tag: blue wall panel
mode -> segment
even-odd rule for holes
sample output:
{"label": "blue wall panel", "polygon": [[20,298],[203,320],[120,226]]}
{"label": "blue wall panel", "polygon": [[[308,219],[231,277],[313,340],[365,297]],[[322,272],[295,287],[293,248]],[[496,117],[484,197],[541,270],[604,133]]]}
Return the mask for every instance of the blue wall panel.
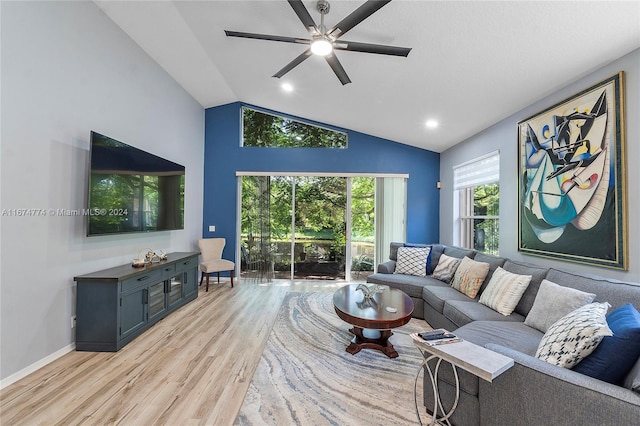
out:
{"label": "blue wall panel", "polygon": [[[203,224],[203,237],[224,237],[228,241],[223,254],[226,259],[234,259],[236,241],[237,171],[318,172],[359,173],[400,173],[409,175],[407,190],[407,241],[412,242],[439,242],[439,193],[435,183],[439,180],[439,154],[388,140],[320,123],[316,124],[348,133],[348,149],[293,148],[274,148],[240,147],[242,103],[233,103],[207,109],[205,119],[205,144]],[[216,225],[216,232],[208,232],[209,225]],[[305,122],[315,123],[309,120],[288,116]],[[271,112],[262,108],[251,107]]]}

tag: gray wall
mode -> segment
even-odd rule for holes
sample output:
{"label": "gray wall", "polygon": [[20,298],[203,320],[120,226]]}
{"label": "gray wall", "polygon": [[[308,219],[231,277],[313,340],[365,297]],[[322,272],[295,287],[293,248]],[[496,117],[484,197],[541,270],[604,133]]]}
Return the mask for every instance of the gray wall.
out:
{"label": "gray wall", "polygon": [[123,236],[85,237],[85,217],[23,217],[1,216],[1,357],[0,372],[5,384],[26,371],[73,348],[74,337],[70,319],[76,310],[74,276],[129,262],[144,247],[174,251],[194,250],[201,234],[202,216],[204,129],[204,109],[149,57],[92,2],[13,2],[1,1],[1,82],[1,209],[35,208],[74,209],[85,207],[90,131],[94,130],[186,166],[185,230]]}
{"label": "gray wall", "polygon": [[[440,172],[443,185],[441,192],[440,207],[440,240],[446,244],[452,244],[454,240],[453,207],[453,176],[452,167],[498,149],[500,150],[500,255],[505,257],[543,265],[605,276],[612,278],[636,282],[640,282],[640,232],[638,211],[640,211],[640,192],[637,185],[640,180],[640,82],[640,50],[636,50],[614,62],[580,79],[566,87],[455,146],[441,154]],[[626,137],[627,171],[629,271],[624,271],[581,265],[576,263],[555,261],[550,259],[520,254],[517,250],[518,242],[518,220],[517,211],[518,197],[517,174],[517,123],[522,120],[596,83],[621,71],[625,71],[626,95]]]}

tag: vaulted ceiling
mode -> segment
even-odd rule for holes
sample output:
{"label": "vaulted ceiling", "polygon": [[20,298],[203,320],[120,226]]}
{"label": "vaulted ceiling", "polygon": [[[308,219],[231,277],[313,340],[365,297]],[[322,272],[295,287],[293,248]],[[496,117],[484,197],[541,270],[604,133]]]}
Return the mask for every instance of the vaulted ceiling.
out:
{"label": "vaulted ceiling", "polygon": [[[583,76],[640,47],[640,1],[418,1],[394,0],[352,29],[346,40],[413,48],[408,58],[340,51],[336,54],[353,83],[342,86],[323,58],[313,56],[280,79],[270,77],[306,49],[304,45],[225,37],[225,30],[308,38],[308,33],[287,1],[96,1],[99,7],[205,108],[239,101],[397,141],[406,144],[441,152]],[[358,8],[364,1],[330,0],[331,8],[325,22],[329,28]],[[304,4],[318,25],[321,20],[314,1],[305,0]],[[424,125],[429,118],[440,122],[439,128],[429,129]],[[293,85],[292,93],[281,90],[283,81]]]}

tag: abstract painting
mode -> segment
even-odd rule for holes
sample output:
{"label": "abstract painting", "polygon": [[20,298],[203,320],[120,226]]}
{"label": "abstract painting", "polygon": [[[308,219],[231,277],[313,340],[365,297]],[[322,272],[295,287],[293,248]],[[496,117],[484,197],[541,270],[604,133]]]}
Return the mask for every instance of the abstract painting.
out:
{"label": "abstract painting", "polygon": [[528,254],[619,269],[627,269],[626,255],[627,251],[624,116],[623,71],[518,123],[519,157],[519,251]]}

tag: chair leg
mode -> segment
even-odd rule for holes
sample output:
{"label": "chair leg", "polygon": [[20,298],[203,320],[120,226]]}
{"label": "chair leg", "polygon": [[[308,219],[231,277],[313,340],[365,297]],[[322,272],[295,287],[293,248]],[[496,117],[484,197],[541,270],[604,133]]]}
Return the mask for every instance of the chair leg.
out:
{"label": "chair leg", "polygon": [[231,270],[230,272],[231,284],[232,289],[234,285],[234,270]]}
{"label": "chair leg", "polygon": [[217,275],[218,284],[220,284],[220,270],[219,272],[218,270]]}
{"label": "chair leg", "polygon": [[207,273],[206,276],[206,292],[208,292],[209,286],[209,273]]}
{"label": "chair leg", "polygon": [[201,278],[199,284],[200,287],[202,284],[205,273],[203,272],[201,272]]}

